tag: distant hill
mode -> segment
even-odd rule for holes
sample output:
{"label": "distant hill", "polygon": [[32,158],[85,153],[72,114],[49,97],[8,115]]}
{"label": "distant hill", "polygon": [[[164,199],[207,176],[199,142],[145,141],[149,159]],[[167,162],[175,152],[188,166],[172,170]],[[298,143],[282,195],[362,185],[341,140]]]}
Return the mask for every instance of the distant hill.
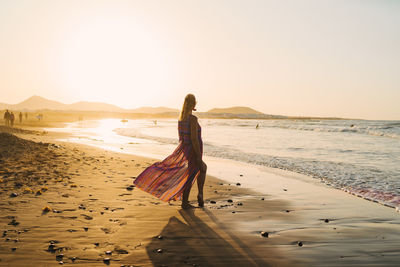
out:
{"label": "distant hill", "polygon": [[71,104],[65,104],[57,101],[49,100],[45,98],[38,96],[34,95],[20,103],[13,105],[2,103],[0,103],[0,109],[22,110],[23,111],[28,110],[32,111],[37,110],[43,110],[70,111],[102,111],[109,112],[132,113],[144,113],[148,114],[169,113],[174,113],[179,112],[179,110],[165,107],[143,107],[135,109],[124,109],[119,107],[115,105],[105,103],[97,102],[92,102],[82,101]]}
{"label": "distant hill", "polygon": [[222,108],[215,108],[208,111],[206,112],[209,113],[215,113],[236,114],[257,114],[261,115],[265,113],[260,112],[248,107],[244,107],[236,106],[238,107]]}
{"label": "distant hill", "polygon": [[130,110],[129,111],[133,113],[145,113],[149,114],[164,113],[175,113],[180,111],[178,109],[174,109],[165,107],[143,107],[139,108]]}
{"label": "distant hill", "polygon": [[49,109],[56,110],[61,110],[65,109],[66,104],[64,104],[60,102],[55,101],[46,99],[42,97],[34,95],[26,100],[18,104],[9,106],[10,109],[27,110]]}
{"label": "distant hill", "polygon": [[70,110],[89,111],[100,111],[119,112],[126,112],[126,110],[117,106],[110,104],[98,102],[90,102],[82,101],[80,102],[75,103],[68,105],[67,105],[66,109]]}

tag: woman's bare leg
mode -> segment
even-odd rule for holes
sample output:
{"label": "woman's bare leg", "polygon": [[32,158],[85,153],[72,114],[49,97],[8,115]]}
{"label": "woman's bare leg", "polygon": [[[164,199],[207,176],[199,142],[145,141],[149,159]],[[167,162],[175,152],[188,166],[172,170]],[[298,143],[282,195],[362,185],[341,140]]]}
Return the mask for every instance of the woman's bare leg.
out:
{"label": "woman's bare leg", "polygon": [[189,186],[183,191],[182,198],[182,202],[181,207],[184,209],[194,208],[194,206],[190,205],[188,199],[189,199],[190,189],[191,191],[191,186]]}
{"label": "woman's bare leg", "polygon": [[198,193],[198,203],[200,207],[203,207],[204,205],[203,190],[205,182],[206,174],[206,170],[202,171],[201,170],[197,179]]}

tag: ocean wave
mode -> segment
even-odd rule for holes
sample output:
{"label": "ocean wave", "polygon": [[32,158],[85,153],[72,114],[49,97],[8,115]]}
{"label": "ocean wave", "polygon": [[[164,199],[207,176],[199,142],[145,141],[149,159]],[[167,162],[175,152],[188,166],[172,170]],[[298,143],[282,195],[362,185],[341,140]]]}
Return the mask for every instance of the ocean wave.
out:
{"label": "ocean wave", "polygon": [[[358,166],[353,164],[333,161],[290,157],[280,157],[262,154],[250,153],[225,145],[223,146],[208,142],[204,142],[204,155],[209,156],[233,160],[258,165],[291,171],[313,177],[319,179],[324,183],[335,188],[347,191],[358,196],[393,207],[400,207],[400,179],[394,179],[388,182],[388,177],[400,177],[400,173],[394,173],[373,167]],[[152,136],[141,133],[140,129],[126,128],[120,128],[114,130],[117,134],[132,137],[152,140],[164,144],[178,144],[178,138],[172,138]],[[352,150],[342,150],[338,153],[352,153]],[[290,150],[301,150],[303,148],[291,147]]]}
{"label": "ocean wave", "polygon": [[396,123],[391,124],[390,126],[386,125],[373,126],[363,125],[357,125],[353,124],[347,125],[340,125],[308,124],[310,123],[300,125],[295,123],[293,124],[279,124],[272,125],[264,124],[263,127],[267,127],[287,129],[293,130],[306,131],[325,132],[348,133],[353,133],[369,135],[375,136],[379,136],[391,138],[400,139],[400,125]]}

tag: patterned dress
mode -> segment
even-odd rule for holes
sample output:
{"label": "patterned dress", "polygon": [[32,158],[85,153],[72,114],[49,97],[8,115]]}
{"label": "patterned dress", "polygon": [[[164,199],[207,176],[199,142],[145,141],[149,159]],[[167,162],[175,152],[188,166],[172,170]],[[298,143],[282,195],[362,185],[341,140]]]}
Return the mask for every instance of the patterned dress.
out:
{"label": "patterned dress", "polygon": [[[171,200],[180,200],[185,189],[192,186],[200,171],[200,167],[197,162],[191,139],[191,132],[189,119],[184,121],[178,121],[179,145],[172,154],[160,162],[157,162],[147,168],[138,176],[134,182],[135,186],[151,194],[163,201],[167,202]],[[201,137],[201,128],[198,123],[198,137],[201,153],[203,153],[203,145]]]}

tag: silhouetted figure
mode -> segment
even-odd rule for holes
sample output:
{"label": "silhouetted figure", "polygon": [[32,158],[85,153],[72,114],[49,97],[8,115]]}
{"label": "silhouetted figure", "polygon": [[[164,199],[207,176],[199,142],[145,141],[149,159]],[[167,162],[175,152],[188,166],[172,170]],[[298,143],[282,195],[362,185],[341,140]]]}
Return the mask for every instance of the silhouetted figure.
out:
{"label": "silhouetted figure", "polygon": [[21,111],[19,114],[19,119],[20,125],[22,122],[23,115]]}
{"label": "silhouetted figure", "polygon": [[4,115],[5,125],[5,126],[9,126],[10,124],[10,115],[11,115],[9,111],[7,109]]}
{"label": "silhouetted figure", "polygon": [[11,112],[10,117],[10,124],[12,128],[14,125],[15,117],[13,112]]}
{"label": "silhouetted figure", "polygon": [[256,127],[257,130],[259,128],[259,124],[257,124]]}
{"label": "silhouetted figure", "polygon": [[196,117],[191,113],[195,110],[196,102],[195,95],[188,94],[185,98],[181,113],[178,122],[179,144],[175,151],[161,162],[157,162],[147,168],[138,176],[134,182],[135,186],[157,197],[161,200],[167,202],[174,200],[182,200],[181,208],[186,209],[195,208],[189,202],[189,196],[191,188],[197,178],[198,192],[197,198],[199,207],[204,207],[203,191],[207,167],[202,158],[203,152],[203,144],[201,136],[201,128]]}
{"label": "silhouetted figure", "polygon": [[42,114],[38,114],[37,117],[38,121],[41,121],[43,119],[43,115]]}
{"label": "silhouetted figure", "polygon": [[28,118],[28,114],[29,113],[25,112],[25,117],[26,121]]}

